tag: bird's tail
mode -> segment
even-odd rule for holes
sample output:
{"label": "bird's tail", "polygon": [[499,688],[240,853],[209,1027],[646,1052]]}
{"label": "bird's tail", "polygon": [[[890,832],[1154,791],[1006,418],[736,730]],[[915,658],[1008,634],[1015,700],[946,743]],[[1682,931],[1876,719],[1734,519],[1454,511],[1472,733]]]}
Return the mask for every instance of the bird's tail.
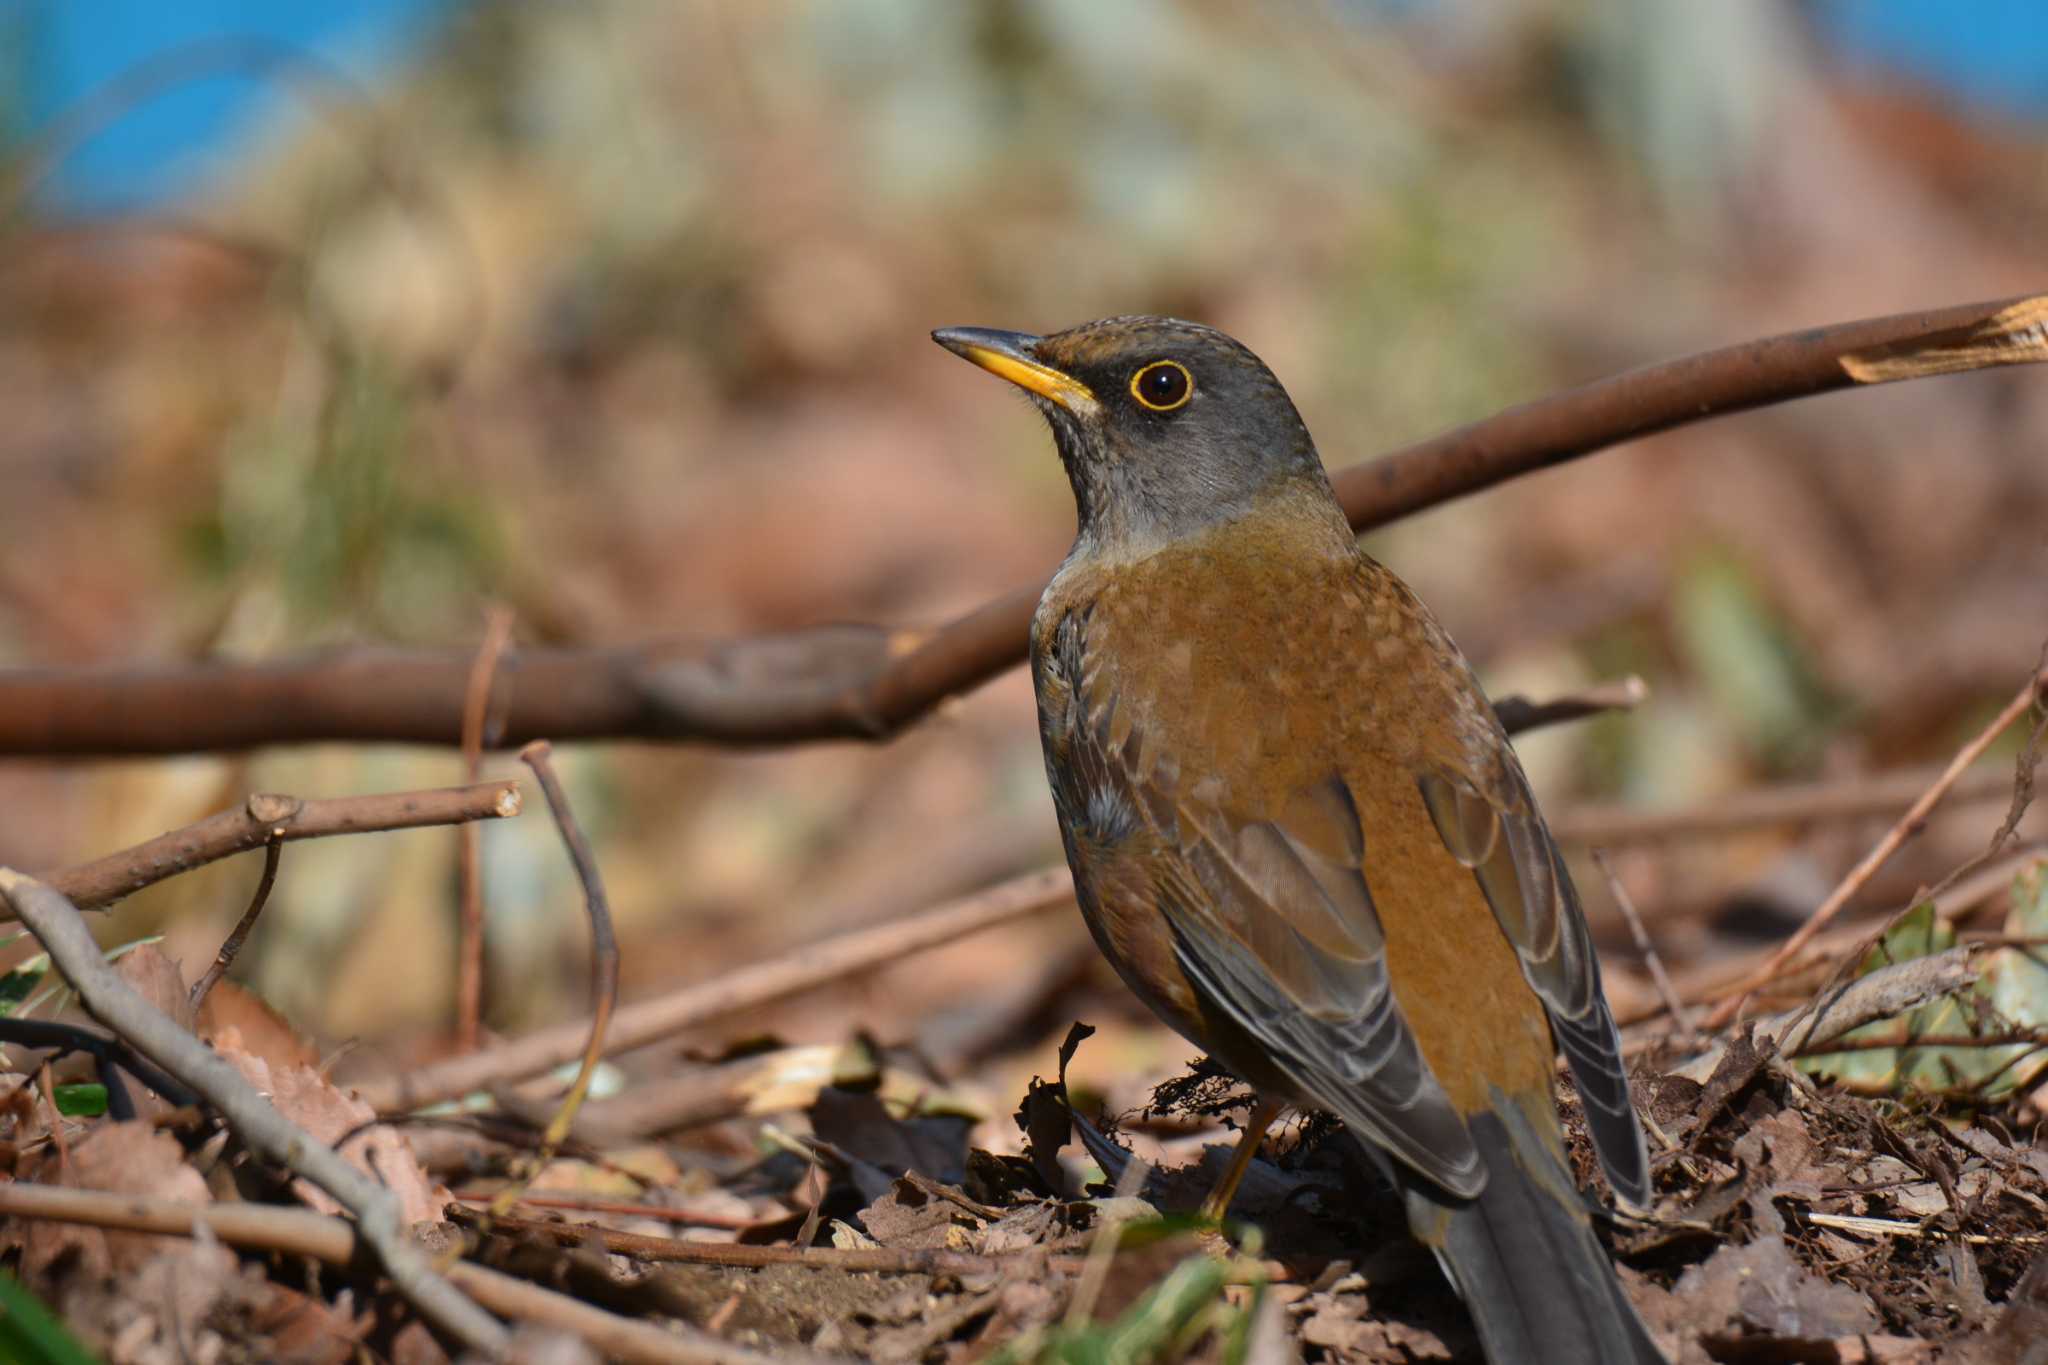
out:
{"label": "bird's tail", "polygon": [[1475,1321],[1486,1356],[1495,1365],[1665,1365],[1665,1360],[1627,1300],[1609,1257],[1593,1233],[1588,1215],[1560,1157],[1511,1102],[1466,1118],[1489,1176],[1478,1198],[1462,1202],[1412,1185],[1406,1192],[1410,1220],[1418,1237],[1435,1249]]}

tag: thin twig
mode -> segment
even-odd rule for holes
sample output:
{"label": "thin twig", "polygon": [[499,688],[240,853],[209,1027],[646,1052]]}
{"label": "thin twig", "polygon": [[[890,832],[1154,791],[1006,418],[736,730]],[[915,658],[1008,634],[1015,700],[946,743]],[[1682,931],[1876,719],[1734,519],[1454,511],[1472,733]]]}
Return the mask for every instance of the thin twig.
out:
{"label": "thin twig", "polygon": [[[1711,838],[1771,826],[1800,826],[1893,816],[1911,806],[1938,774],[1936,768],[1915,769],[1809,782],[1776,784],[1741,790],[1721,798],[1668,809],[1647,809],[1620,803],[1583,803],[1561,808],[1547,823],[1560,842],[1611,847],[1670,839]],[[1946,808],[2011,796],[2014,781],[2012,771],[1999,768],[1971,772],[1956,782],[1946,799]]]}
{"label": "thin twig", "polygon": [[1493,705],[1504,729],[1512,734],[1617,711],[1633,710],[1648,698],[1649,688],[1639,675],[1630,674],[1621,678],[1540,702],[1517,696],[1500,697]]}
{"label": "thin twig", "polygon": [[407,791],[325,799],[259,793],[249,796],[242,805],[103,858],[46,874],[42,881],[81,909],[99,909],[148,886],[213,861],[278,841],[414,828],[517,815],[521,806],[517,782],[507,780],[464,787]]}
{"label": "thin twig", "polygon": [[51,1139],[58,1153],[60,1172],[68,1171],[70,1158],[67,1140],[63,1131],[63,1117],[57,1105],[54,1082],[50,1065],[46,1059],[37,1069],[37,1083],[47,1114],[47,1123]]}
{"label": "thin twig", "polygon": [[231,966],[265,906],[274,884],[281,860],[282,842],[274,837],[266,843],[264,865],[250,902],[242,917],[224,940],[214,960],[193,986],[189,996],[191,1008],[195,1015],[216,983]]}
{"label": "thin twig", "polygon": [[[907,918],[797,947],[784,956],[621,1008],[613,1020],[604,1045],[608,1054],[639,1047],[710,1020],[808,990],[1071,901],[1072,880],[1064,865],[1029,873]],[[573,1022],[544,1029],[507,1043],[400,1074],[359,1083],[353,1088],[381,1114],[440,1102],[488,1086],[533,1076],[581,1055],[589,1031],[586,1023]]]}
{"label": "thin twig", "polygon": [[[935,1275],[985,1275],[1005,1270],[1005,1258],[934,1248],[888,1247],[809,1247],[701,1241],[622,1232],[585,1223],[532,1220],[492,1216],[491,1231],[567,1246],[599,1245],[608,1252],[650,1262],[754,1268],[797,1266],[846,1272]],[[1080,1269],[1082,1257],[1065,1257],[1066,1268]],[[458,1221],[477,1220],[477,1214],[458,1213]]]}
{"label": "thin twig", "polygon": [[1797,1215],[1804,1221],[1813,1225],[1862,1235],[1957,1240],[1969,1245],[1991,1246],[2000,1245],[2041,1245],[2048,1242],[2048,1235],[2032,1234],[1988,1234],[1966,1233],[1960,1236],[1922,1220],[1908,1221],[1804,1211]]}
{"label": "thin twig", "polygon": [[1776,979],[1782,968],[1846,907],[1872,876],[1907,840],[1919,831],[1931,811],[1961,775],[1989,747],[2004,730],[2034,706],[2037,693],[2048,684],[2048,670],[2037,671],[1993,720],[1959,750],[1942,774],[1848,874],[1813,913],[1759,969],[1734,987],[1705,1020],[1708,1029],[1719,1029],[1733,1019],[1750,993]]}
{"label": "thin twig", "polygon": [[[935,631],[836,626],[711,645],[660,643],[605,651],[539,651],[507,655],[521,688],[505,717],[505,741],[633,738],[749,745],[892,736],[953,695],[972,689],[1022,660],[1039,585],[1005,595]],[[1532,402],[1338,472],[1331,481],[1353,526],[1365,530],[1627,441],[1697,421],[1853,386],[2048,358],[2038,295],[1804,329],[1645,367]],[[459,740],[467,655],[379,650],[253,665],[218,664],[114,671],[28,670],[0,673],[0,754],[193,753],[297,740],[388,740],[451,744]]]}
{"label": "thin twig", "polygon": [[1952,870],[1926,894],[1931,897],[1939,894],[1964,877],[1976,871],[1996,857],[2016,838],[2018,827],[2033,799],[2035,772],[2041,758],[2044,739],[2048,739],[2048,641],[2044,641],[2036,667],[2036,688],[2031,707],[2036,713],[2035,724],[2015,760],[2007,812],[1982,852]]}
{"label": "thin twig", "polygon": [[1833,1040],[1805,1046],[1791,1056],[1802,1058],[1868,1051],[1940,1049],[1967,1050],[2022,1046],[2036,1049],[2048,1047],[2048,1034],[2039,1028],[2002,1031],[1983,1035],[1961,1034],[1911,1034],[1900,1036]]}
{"label": "thin twig", "polygon": [[[1927,1002],[1968,989],[1978,979],[1971,960],[1976,949],[1966,946],[1880,968],[1787,1012],[1756,1021],[1752,1037],[1756,1045],[1775,1044],[1781,1053],[1800,1056],[1841,1049],[1830,1046],[1855,1028],[1877,1021],[1896,1017]],[[1700,1056],[1672,1069],[1672,1073],[1704,1084],[1714,1072],[1728,1045],[1724,1040]]]}
{"label": "thin twig", "polygon": [[[520,1196],[517,1202],[521,1207],[624,1217],[733,1231],[739,1231],[770,1220],[701,1210],[555,1194],[534,1194],[529,1192]],[[465,1204],[490,1205],[497,1194],[458,1192],[452,1197]]]}
{"label": "thin twig", "polygon": [[47,1021],[16,1016],[0,1018],[0,1042],[51,1051],[56,1056],[78,1051],[94,1058],[101,1082],[107,1090],[109,1116],[120,1122],[137,1117],[137,1110],[120,1075],[124,1071],[175,1107],[195,1104],[199,1097],[143,1059],[121,1038],[69,1021]]}
{"label": "thin twig", "polygon": [[[706,1265],[753,1269],[782,1266],[861,1273],[970,1276],[1012,1275],[1024,1266],[1068,1273],[1084,1272],[1088,1257],[1069,1254],[1047,1256],[1033,1250],[998,1256],[933,1248],[895,1247],[820,1247],[713,1242],[627,1233],[590,1224],[514,1219],[493,1219],[494,1231],[566,1246],[600,1245],[608,1252],[650,1262]],[[1290,1273],[1282,1264],[1260,1263],[1256,1272],[1270,1279],[1287,1280]],[[457,1217],[472,1221],[476,1215],[463,1213]],[[1112,1227],[1111,1248],[1116,1241]]]}
{"label": "thin twig", "polygon": [[[457,1051],[468,1052],[476,1048],[480,1024],[484,954],[484,926],[480,829],[471,821],[458,826],[459,918]],[[466,780],[475,784],[480,778],[489,703],[499,660],[510,641],[513,617],[503,606],[494,604],[487,610],[484,633],[469,675],[463,708],[462,745]]]}
{"label": "thin twig", "polygon": [[92,1015],[177,1080],[187,1084],[224,1116],[234,1132],[251,1150],[325,1190],[354,1215],[364,1241],[369,1244],[392,1283],[429,1323],[491,1359],[502,1355],[510,1338],[504,1327],[435,1272],[425,1255],[405,1237],[396,1196],[354,1165],[286,1119],[242,1077],[232,1064],[180,1027],[128,985],[105,960],[77,908],[56,890],[10,869],[0,868],[0,892],[69,980]]}
{"label": "thin twig", "polygon": [[[2048,848],[2048,841],[2031,841],[2010,852],[2007,857],[1932,899],[1937,917],[1950,918],[2006,887],[2015,872]],[[1851,965],[1865,961],[1873,938],[1866,929],[1850,928],[1816,936],[1800,959],[1788,964],[1772,985],[1789,986],[1805,972],[1846,962]],[[1721,963],[1694,973],[1697,979],[1681,989],[1681,995],[1694,1007],[1717,1001],[1736,989],[1776,949],[1772,948],[1745,955],[1730,963]],[[1627,1028],[1663,1013],[1661,1000],[1653,1007],[1646,1005],[1616,1011],[1617,1023]],[[1649,1040],[1636,1040],[1625,1052],[1646,1050]],[[1809,998],[1808,1005],[1827,992]]]}
{"label": "thin twig", "polygon": [[528,1175],[509,1183],[489,1207],[492,1215],[504,1215],[515,1204],[533,1178],[550,1162],[567,1137],[603,1056],[607,1030],[616,1005],[619,959],[606,893],[594,856],[552,765],[550,745],[538,740],[522,749],[520,757],[535,773],[567,849],[583,891],[591,935],[592,1016],[577,1075],[542,1136],[540,1147],[528,1165]]}
{"label": "thin twig", "polygon": [[[191,1237],[198,1225],[223,1242],[244,1249],[304,1257],[346,1267],[358,1260],[358,1228],[345,1220],[302,1208],[248,1204],[193,1204],[136,1195],[9,1181],[0,1183],[0,1216],[63,1222],[157,1235]],[[502,1273],[463,1261],[448,1266],[447,1279],[488,1307],[510,1318],[556,1327],[583,1338],[609,1357],[652,1365],[766,1365],[770,1358],[712,1338],[681,1324],[657,1326],[628,1319]],[[791,1358],[778,1350],[775,1360]]]}
{"label": "thin twig", "polygon": [[1682,1046],[1690,1048],[1698,1045],[1699,1033],[1668,975],[1630,895],[1613,868],[1604,850],[1596,847],[1591,851],[1591,856],[1607,882],[1614,900],[1628,924],[1637,949],[1642,955],[1651,978],[1679,1032]]}

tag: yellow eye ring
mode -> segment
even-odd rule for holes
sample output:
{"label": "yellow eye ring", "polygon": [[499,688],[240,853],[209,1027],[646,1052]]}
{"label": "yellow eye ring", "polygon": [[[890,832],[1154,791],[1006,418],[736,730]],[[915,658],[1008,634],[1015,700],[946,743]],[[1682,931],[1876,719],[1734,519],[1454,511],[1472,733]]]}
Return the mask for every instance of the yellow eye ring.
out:
{"label": "yellow eye ring", "polygon": [[1194,387],[1192,375],[1182,364],[1171,360],[1159,360],[1147,364],[1133,374],[1129,387],[1131,395],[1143,408],[1160,413],[1173,411],[1185,405],[1192,398]]}

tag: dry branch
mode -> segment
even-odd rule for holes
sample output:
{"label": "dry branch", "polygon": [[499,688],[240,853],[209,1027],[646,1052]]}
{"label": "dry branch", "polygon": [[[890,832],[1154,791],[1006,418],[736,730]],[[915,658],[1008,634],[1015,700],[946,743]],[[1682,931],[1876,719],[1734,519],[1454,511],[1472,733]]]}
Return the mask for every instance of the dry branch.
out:
{"label": "dry branch", "polygon": [[[1581,803],[1561,809],[1549,822],[1553,834],[1563,842],[1608,846],[1666,840],[1718,837],[1768,826],[1796,826],[1894,816],[1908,809],[1940,772],[1934,768],[1909,770],[1752,787],[1715,799],[1669,809],[1647,809],[1620,803]],[[1966,774],[1948,793],[1946,807],[2011,798],[2014,778],[2009,765]]]}
{"label": "dry branch", "polygon": [[756,1269],[779,1266],[796,1266],[853,1273],[968,1276],[1015,1274],[1021,1261],[1035,1269],[1079,1270],[1081,1256],[1042,1257],[1032,1253],[1006,1258],[935,1247],[820,1247],[753,1244],[682,1239],[624,1232],[594,1224],[497,1217],[490,1222],[492,1232],[569,1247],[598,1246],[608,1252],[648,1262],[704,1265]]}
{"label": "dry branch", "polygon": [[[480,1032],[484,950],[484,922],[480,831],[472,822],[458,826],[459,935],[457,1009],[457,1046],[460,1051],[474,1050]],[[466,683],[461,740],[467,782],[480,781],[489,707],[498,660],[510,642],[513,618],[508,609],[495,605],[487,612],[484,636]]]}
{"label": "dry branch", "polygon": [[47,885],[0,867],[0,892],[71,983],[92,1015],[173,1078],[189,1086],[224,1117],[238,1138],[254,1152],[320,1187],[354,1215],[363,1240],[373,1249],[386,1275],[425,1320],[490,1359],[501,1357],[510,1338],[504,1327],[437,1273],[424,1253],[407,1238],[396,1197],[382,1185],[284,1117],[227,1061],[142,997],[107,963],[78,909]]}
{"label": "dry branch", "polygon": [[251,795],[243,805],[105,857],[45,875],[42,880],[81,909],[98,909],[155,883],[213,861],[269,844],[325,836],[434,826],[518,815],[521,798],[517,782],[507,780],[462,787],[319,799],[260,793]]}
{"label": "dry branch", "polygon": [[193,985],[189,994],[190,1006],[195,1016],[216,984],[230,968],[266,905],[280,868],[282,843],[274,838],[266,842],[264,866],[247,909],[224,940],[213,961]]}
{"label": "dry branch", "polygon": [[530,766],[540,784],[582,888],[591,937],[592,1015],[576,1078],[543,1133],[540,1147],[529,1166],[529,1175],[508,1185],[491,1206],[493,1214],[504,1214],[562,1146],[594,1079],[616,1004],[618,988],[619,956],[607,897],[593,853],[554,770],[547,741],[536,741],[523,749],[520,758]]}
{"label": "dry branch", "polygon": [[[629,648],[508,652],[498,664],[504,699],[502,743],[618,738],[750,744],[889,737],[936,706],[1021,661],[1036,588],[1010,593],[936,631],[896,631],[869,625],[834,626],[723,643],[655,643]],[[1851,386],[2048,358],[2042,319],[2048,297],[2030,296],[1813,328],[1657,364],[1549,396],[1340,472],[1332,481],[1354,526],[1363,530],[1638,437],[1706,419]],[[256,665],[213,663],[81,671],[20,670],[0,675],[0,753],[62,755],[195,752],[317,739],[458,743],[474,655],[461,651],[409,652],[369,648]]]}
{"label": "dry branch", "polygon": [[1815,935],[1827,926],[1853,899],[1874,874],[1906,841],[1918,833],[1929,814],[1961,777],[2003,731],[2032,709],[2048,685],[2048,668],[2033,673],[2004,709],[1957,752],[1951,763],[1803,923],[1758,970],[1737,984],[1704,1021],[1708,1029],[1723,1028],[1739,1011],[1748,994],[1776,979]]}
{"label": "dry branch", "polygon": [[[1064,866],[1029,873],[905,919],[802,946],[785,956],[622,1008],[613,1019],[604,1043],[608,1053],[630,1050],[718,1017],[786,997],[1066,902],[1072,895],[1071,874]],[[407,1074],[374,1079],[353,1088],[381,1114],[411,1109],[537,1074],[580,1056],[590,1031],[587,1022],[573,1022],[541,1030],[506,1044],[436,1063]]]}
{"label": "dry branch", "polygon": [[[348,1221],[305,1209],[246,1204],[196,1205],[155,1198],[20,1182],[0,1182],[0,1215],[74,1223],[106,1229],[189,1237],[200,1227],[229,1246],[310,1258],[345,1267],[358,1258],[358,1232]],[[508,1317],[573,1332],[611,1358],[654,1365],[763,1365],[771,1359],[682,1326],[660,1327],[624,1318],[570,1297],[480,1266],[458,1261],[447,1268],[447,1278],[479,1302]]]}
{"label": "dry branch", "polygon": [[[1754,1041],[1774,1043],[1784,1055],[1807,1056],[1825,1053],[1847,1033],[1862,1025],[1899,1016],[1932,1000],[1968,989],[1978,977],[1970,962],[1977,948],[1970,945],[1888,966],[1855,979],[1837,991],[1810,1004],[1755,1022]],[[1729,1043],[1723,1041],[1670,1073],[1703,1083],[1712,1075]]]}

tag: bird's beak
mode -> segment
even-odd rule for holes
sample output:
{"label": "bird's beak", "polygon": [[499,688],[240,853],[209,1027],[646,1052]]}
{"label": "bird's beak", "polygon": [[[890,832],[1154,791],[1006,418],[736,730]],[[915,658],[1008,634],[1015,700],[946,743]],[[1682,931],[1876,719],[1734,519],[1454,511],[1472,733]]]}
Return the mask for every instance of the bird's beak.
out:
{"label": "bird's beak", "polygon": [[1028,334],[980,328],[944,328],[931,333],[936,342],[973,363],[1079,416],[1090,416],[1099,410],[1099,402],[1089,387],[1073,377],[1038,360],[1034,351],[1041,338]]}

